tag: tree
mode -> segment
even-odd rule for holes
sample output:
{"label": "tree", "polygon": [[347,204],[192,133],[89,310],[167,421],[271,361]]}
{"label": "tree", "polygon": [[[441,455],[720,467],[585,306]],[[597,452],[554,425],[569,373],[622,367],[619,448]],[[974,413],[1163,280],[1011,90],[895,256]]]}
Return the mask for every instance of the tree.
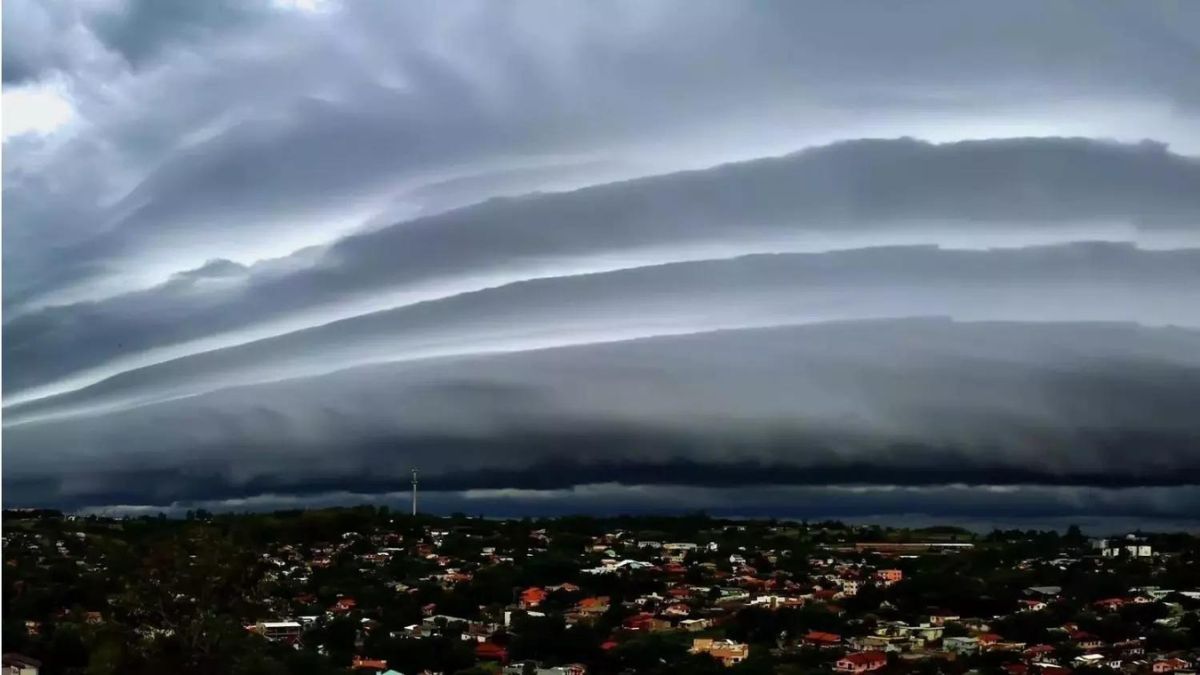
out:
{"label": "tree", "polygon": [[1065,545],[1070,547],[1077,548],[1084,546],[1087,542],[1087,538],[1083,534],[1077,524],[1070,524],[1062,540]]}

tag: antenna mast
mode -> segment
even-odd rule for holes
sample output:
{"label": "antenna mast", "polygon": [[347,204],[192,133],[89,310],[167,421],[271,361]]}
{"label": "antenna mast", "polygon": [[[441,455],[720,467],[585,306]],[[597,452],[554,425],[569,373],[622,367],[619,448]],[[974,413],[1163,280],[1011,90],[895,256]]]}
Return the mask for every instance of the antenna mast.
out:
{"label": "antenna mast", "polygon": [[412,468],[412,475],[411,483],[412,487],[412,514],[413,516],[417,515],[417,508],[418,478],[418,473],[416,468]]}

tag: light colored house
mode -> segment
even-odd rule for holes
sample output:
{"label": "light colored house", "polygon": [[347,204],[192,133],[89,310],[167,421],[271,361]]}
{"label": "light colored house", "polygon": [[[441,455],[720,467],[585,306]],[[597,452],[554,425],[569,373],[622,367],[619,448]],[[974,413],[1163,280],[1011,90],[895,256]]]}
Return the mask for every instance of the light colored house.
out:
{"label": "light colored house", "polygon": [[979,651],[979,643],[977,638],[971,637],[947,637],[942,640],[943,647],[946,651],[957,654],[967,654]]}
{"label": "light colored house", "polygon": [[774,593],[769,595],[760,595],[752,599],[749,603],[753,606],[760,606],[772,610],[784,608],[800,607],[804,605],[804,599],[799,597],[774,595]]}
{"label": "light colored house", "polygon": [[275,641],[293,643],[299,640],[302,630],[302,626],[299,622],[291,621],[276,621],[274,622],[259,622],[255,624],[254,631],[261,635],[268,640]]}
{"label": "light colored house", "polygon": [[750,649],[749,645],[728,640],[714,640],[710,638],[696,638],[690,651],[694,654],[705,653],[720,661],[724,666],[729,667],[741,662],[748,657]]}

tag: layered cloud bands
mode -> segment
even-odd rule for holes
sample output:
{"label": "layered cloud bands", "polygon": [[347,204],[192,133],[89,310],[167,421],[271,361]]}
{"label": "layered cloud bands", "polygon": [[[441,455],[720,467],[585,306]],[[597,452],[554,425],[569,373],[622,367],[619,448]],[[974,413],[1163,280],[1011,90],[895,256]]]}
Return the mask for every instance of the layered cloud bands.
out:
{"label": "layered cloud bands", "polygon": [[[497,499],[568,498],[574,486],[602,483],[721,489],[751,485],[1041,485],[1105,491],[1199,483],[1200,249],[1187,247],[1200,204],[1200,169],[1155,145],[1125,146],[1081,140],[1032,139],[939,146],[908,141],[845,143],[783,158],[479,205],[355,235],[316,252],[249,268],[217,261],[144,292],[24,314],[9,322],[5,353],[11,391],[5,413],[6,479],[10,499],[81,506],[255,499],[262,495],[380,494],[393,493],[413,464],[423,468],[431,484]],[[860,511],[895,507],[876,490],[845,492]],[[1101,241],[1073,241],[1093,231]]]}
{"label": "layered cloud bands", "polygon": [[[62,95],[75,115],[58,130],[32,127],[5,140],[4,485],[6,503],[90,508],[244,508],[393,500],[419,465],[434,508],[508,514],[706,509],[732,515],[1009,519],[1116,518],[1194,525],[1200,472],[1200,148],[1192,123],[1147,110],[1193,110],[1199,100],[1188,72],[1187,13],[1106,10],[1090,18],[1032,13],[1059,27],[1027,38],[1052,50],[1065,38],[1143,32],[1156,53],[1103,70],[1061,60],[1040,69],[981,29],[1035,11],[1017,2],[996,17],[953,8],[963,32],[980,28],[979,53],[958,54],[986,75],[973,78],[869,20],[858,50],[828,44],[818,26],[847,28],[854,21],[839,10],[802,16],[783,3],[743,14],[726,4],[637,3],[614,10],[609,31],[586,12],[521,3],[407,11],[364,2],[299,10],[250,3],[198,13],[147,7],[24,5],[6,13],[5,82],[29,99]],[[1126,110],[1117,123],[1011,103],[1050,90],[1067,91],[1088,110]],[[678,32],[731,46],[723,60],[663,37]],[[818,50],[845,79],[835,83],[796,51]],[[34,49],[30,36],[65,29],[72,39]],[[912,34],[935,37],[913,9]],[[383,26],[405,26],[407,49]]]}

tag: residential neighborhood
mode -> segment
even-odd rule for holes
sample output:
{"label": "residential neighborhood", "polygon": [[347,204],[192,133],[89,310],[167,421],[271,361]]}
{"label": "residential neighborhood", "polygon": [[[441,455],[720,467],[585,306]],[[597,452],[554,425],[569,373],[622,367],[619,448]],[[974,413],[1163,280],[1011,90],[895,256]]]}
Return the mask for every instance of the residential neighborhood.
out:
{"label": "residential neighborhood", "polygon": [[407,674],[476,673],[571,675],[614,673],[993,673],[997,675],[1191,674],[1200,662],[1200,540],[1188,535],[1135,534],[1095,541],[1078,532],[996,531],[981,535],[956,528],[896,529],[828,522],[732,521],[704,517],[514,520],[402,515],[370,508],[216,516],[198,511],[183,519],[81,517],[49,512],[4,513],[4,673],[151,673],[183,660],[186,672]]}

